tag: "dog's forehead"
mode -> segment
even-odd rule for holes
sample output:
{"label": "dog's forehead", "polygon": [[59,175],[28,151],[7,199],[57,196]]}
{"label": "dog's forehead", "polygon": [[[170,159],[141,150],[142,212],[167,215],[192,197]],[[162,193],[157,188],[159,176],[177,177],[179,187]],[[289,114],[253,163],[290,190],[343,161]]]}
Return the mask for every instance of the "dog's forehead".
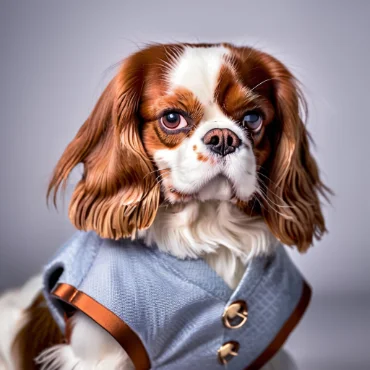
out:
{"label": "dog's forehead", "polygon": [[221,68],[226,62],[226,57],[232,52],[223,46],[203,47],[196,47],[186,46],[169,73],[168,78],[170,93],[176,88],[181,87],[191,91],[203,105],[207,105],[214,101],[215,93],[218,84]]}

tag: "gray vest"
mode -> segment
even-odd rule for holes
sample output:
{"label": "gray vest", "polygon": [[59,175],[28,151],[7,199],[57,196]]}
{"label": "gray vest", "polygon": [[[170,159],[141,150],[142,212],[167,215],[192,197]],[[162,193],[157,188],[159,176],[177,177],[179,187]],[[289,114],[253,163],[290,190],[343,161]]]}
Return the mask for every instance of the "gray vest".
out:
{"label": "gray vest", "polygon": [[140,241],[102,239],[93,232],[77,232],[74,237],[65,244],[46,266],[44,272],[44,294],[51,313],[64,333],[66,319],[75,309],[83,311],[114,336],[124,348],[133,361],[137,370],[151,369],[176,370],[259,369],[278,351],[305,311],[310,297],[310,289],[288,256],[283,246],[278,246],[275,254],[268,257],[257,257],[251,260],[242,279],[235,290],[230,289],[223,280],[203,259],[189,259],[181,260],[152,248],[148,248]]}

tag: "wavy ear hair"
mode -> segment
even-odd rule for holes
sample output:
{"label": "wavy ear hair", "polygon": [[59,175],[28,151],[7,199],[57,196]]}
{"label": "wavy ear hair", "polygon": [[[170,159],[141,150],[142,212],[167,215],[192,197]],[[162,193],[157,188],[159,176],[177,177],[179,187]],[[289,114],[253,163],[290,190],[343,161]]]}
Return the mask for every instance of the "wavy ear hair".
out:
{"label": "wavy ear hair", "polygon": [[[277,139],[272,148],[273,154],[267,169],[267,180],[265,181],[266,199],[260,201],[265,202],[262,212],[265,220],[274,234],[286,245],[296,245],[299,251],[303,252],[307,250],[315,238],[319,240],[326,231],[325,223],[321,208],[319,196],[321,195],[328,201],[328,195],[332,193],[330,189],[324,185],[320,178],[318,167],[310,152],[309,143],[311,139],[301,117],[302,111],[307,117],[307,105],[297,81],[284,65],[269,55],[262,53],[261,57],[271,74],[274,87],[277,131],[273,133]],[[265,201],[273,204],[274,211]]]}
{"label": "wavy ear hair", "polygon": [[116,239],[129,236],[134,237],[137,230],[149,227],[153,221],[158,208],[160,193],[160,189],[155,177],[154,168],[144,149],[140,138],[138,117],[137,113],[144,77],[143,64],[140,59],[140,55],[136,54],[124,62],[119,71],[103,92],[92,112],[64,152],[55,169],[48,190],[48,198],[52,193],[55,205],[59,187],[65,188],[68,177],[73,168],[81,162],[84,166],[83,175],[73,193],[69,208],[69,216],[72,222],[79,230],[94,230],[102,237]]}

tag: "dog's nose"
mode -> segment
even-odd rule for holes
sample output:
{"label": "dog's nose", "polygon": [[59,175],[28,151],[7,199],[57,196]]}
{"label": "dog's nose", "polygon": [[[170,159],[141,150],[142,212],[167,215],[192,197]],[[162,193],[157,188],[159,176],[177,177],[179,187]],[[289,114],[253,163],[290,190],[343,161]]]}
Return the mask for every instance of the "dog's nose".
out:
{"label": "dog's nose", "polygon": [[241,144],[241,139],[231,130],[226,128],[222,129],[217,128],[209,131],[204,135],[203,140],[204,144],[213,152],[219,155],[224,156],[234,152]]}

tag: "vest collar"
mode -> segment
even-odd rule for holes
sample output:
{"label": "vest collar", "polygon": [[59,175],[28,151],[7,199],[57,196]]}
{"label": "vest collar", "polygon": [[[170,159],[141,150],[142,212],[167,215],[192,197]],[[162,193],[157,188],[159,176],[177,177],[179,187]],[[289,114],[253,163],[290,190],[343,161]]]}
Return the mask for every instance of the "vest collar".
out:
{"label": "vest collar", "polygon": [[[146,247],[143,243],[143,246],[149,250],[158,263],[162,263],[166,268],[190,283],[199,287],[208,292],[208,293],[224,302],[231,302],[235,300],[237,296],[242,295],[247,298],[254,290],[266,272],[271,262],[275,257],[275,253],[271,255],[254,257],[249,261],[246,269],[237,287],[233,291],[225,282],[209,265],[203,258],[195,259],[180,259],[161,251],[156,247]],[[276,250],[283,247],[279,245]]]}

